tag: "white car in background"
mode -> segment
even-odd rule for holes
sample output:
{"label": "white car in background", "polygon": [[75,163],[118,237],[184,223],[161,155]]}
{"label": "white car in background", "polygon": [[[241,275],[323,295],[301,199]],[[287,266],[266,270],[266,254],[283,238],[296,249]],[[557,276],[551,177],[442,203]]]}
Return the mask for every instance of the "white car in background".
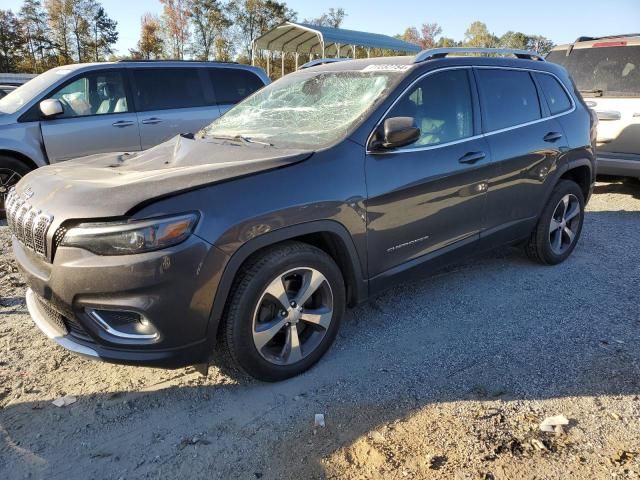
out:
{"label": "white car in background", "polygon": [[599,121],[597,143],[597,170],[599,174],[628,176],[640,178],[640,33],[596,38],[588,37],[580,37],[575,43],[556,46],[546,57],[547,61],[560,64],[568,70],[589,107],[596,111]]}

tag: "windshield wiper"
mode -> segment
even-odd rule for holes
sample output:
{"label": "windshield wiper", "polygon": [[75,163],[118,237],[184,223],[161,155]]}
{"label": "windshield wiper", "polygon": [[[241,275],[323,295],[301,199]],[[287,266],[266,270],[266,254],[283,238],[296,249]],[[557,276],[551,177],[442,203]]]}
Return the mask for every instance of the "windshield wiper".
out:
{"label": "windshield wiper", "polygon": [[604,91],[601,89],[586,89],[584,90],[580,90],[578,91],[582,94],[587,94],[592,95],[596,97],[600,97],[603,95]]}
{"label": "windshield wiper", "polygon": [[241,135],[230,136],[220,135],[210,135],[211,138],[234,141],[241,141],[245,143],[259,144],[273,147],[273,144],[265,141],[260,141],[247,136]]}

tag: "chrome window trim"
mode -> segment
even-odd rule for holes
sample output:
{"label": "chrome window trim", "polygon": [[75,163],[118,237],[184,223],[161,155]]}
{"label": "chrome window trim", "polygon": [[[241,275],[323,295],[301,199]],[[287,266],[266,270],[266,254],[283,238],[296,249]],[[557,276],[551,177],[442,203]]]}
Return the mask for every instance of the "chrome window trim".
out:
{"label": "chrome window trim", "polygon": [[[576,109],[576,105],[574,99],[560,78],[554,73],[532,68],[515,67],[493,66],[457,66],[455,67],[445,67],[429,71],[416,78],[409,86],[407,86],[384,113],[376,124],[367,138],[366,149],[366,155],[382,155],[406,153],[429,150],[446,147],[464,142],[471,141],[539,123],[573,113]],[[497,130],[482,133],[454,141],[439,144],[417,147],[403,148],[385,151],[373,151],[369,149],[372,138],[389,113],[402,98],[419,82],[426,77],[435,73],[449,70],[470,69],[481,69],[510,70],[533,72],[550,75],[558,81],[571,101],[571,107],[569,110],[535,120]],[[534,83],[537,91],[539,87]]]}

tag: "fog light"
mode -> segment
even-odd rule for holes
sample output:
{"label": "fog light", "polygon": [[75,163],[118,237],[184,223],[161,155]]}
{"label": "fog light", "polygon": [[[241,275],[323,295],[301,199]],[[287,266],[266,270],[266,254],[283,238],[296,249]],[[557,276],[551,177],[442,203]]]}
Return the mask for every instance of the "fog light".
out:
{"label": "fog light", "polygon": [[87,309],[89,315],[106,333],[119,339],[134,341],[150,342],[158,339],[159,335],[158,331],[148,319],[136,312],[109,310]]}

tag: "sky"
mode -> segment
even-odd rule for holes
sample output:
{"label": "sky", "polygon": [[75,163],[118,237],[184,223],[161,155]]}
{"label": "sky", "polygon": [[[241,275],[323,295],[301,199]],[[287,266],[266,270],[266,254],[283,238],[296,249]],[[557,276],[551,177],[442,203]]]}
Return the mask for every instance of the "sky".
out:
{"label": "sky", "polygon": [[[286,3],[298,13],[299,20],[317,17],[330,8],[344,8],[347,14],[343,28],[393,35],[402,32],[409,26],[419,26],[423,23],[436,22],[442,26],[443,35],[461,41],[468,25],[477,19],[486,23],[490,31],[499,36],[509,30],[520,31],[527,34],[538,34],[549,38],[556,43],[572,42],[581,35],[594,36],[640,32],[640,0],[547,0],[498,2],[494,1],[462,0],[432,2],[412,0],[396,0],[382,2],[370,0],[290,0]],[[108,14],[118,22],[120,38],[116,47],[119,54],[127,54],[129,49],[135,47],[139,36],[140,18],[146,12],[161,13],[162,8],[158,0],[101,0]],[[22,0],[0,0],[0,8],[17,11],[22,4]]]}

